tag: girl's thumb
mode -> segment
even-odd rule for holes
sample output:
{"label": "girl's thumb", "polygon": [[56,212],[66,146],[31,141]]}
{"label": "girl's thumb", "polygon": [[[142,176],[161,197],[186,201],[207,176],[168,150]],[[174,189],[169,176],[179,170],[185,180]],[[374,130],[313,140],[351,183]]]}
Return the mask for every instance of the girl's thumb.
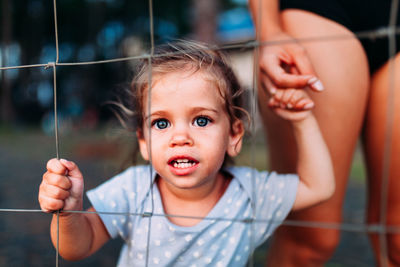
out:
{"label": "girl's thumb", "polygon": [[60,162],[67,168],[68,172],[68,176],[81,179],[83,178],[82,174],[79,169],[77,165],[74,162],[66,160],[67,159],[60,159]]}

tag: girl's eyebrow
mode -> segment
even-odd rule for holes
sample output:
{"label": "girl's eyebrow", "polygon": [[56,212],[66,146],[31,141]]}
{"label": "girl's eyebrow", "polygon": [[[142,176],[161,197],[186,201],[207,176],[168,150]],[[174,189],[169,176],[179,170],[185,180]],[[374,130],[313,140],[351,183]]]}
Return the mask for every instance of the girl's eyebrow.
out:
{"label": "girl's eyebrow", "polygon": [[144,117],[144,120],[147,120],[152,117],[155,116],[163,117],[168,115],[168,112],[166,111],[156,111]]}
{"label": "girl's eyebrow", "polygon": [[198,107],[194,107],[193,110],[194,113],[208,111],[208,112],[212,112],[217,114],[220,112],[216,109],[211,107],[207,107],[202,106]]}
{"label": "girl's eyebrow", "polygon": [[[211,112],[217,114],[221,113],[216,109],[211,107],[198,106],[200,107],[193,107],[191,110],[192,113]],[[144,117],[144,120],[147,120],[153,116],[164,117],[169,115],[169,113],[168,111],[160,110],[161,111],[156,111],[151,113],[151,114]]]}

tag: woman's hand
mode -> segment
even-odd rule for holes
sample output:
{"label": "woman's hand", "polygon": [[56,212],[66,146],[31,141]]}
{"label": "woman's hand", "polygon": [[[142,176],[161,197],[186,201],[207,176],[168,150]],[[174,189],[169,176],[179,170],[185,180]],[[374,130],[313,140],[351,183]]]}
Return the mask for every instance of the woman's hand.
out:
{"label": "woman's hand", "polygon": [[321,82],[317,77],[306,51],[295,39],[283,32],[278,32],[268,39],[268,44],[263,45],[260,50],[260,56],[259,61],[261,74],[261,84],[269,93],[274,94],[279,89],[293,88],[302,89],[308,87],[315,91],[322,91],[324,88]]}

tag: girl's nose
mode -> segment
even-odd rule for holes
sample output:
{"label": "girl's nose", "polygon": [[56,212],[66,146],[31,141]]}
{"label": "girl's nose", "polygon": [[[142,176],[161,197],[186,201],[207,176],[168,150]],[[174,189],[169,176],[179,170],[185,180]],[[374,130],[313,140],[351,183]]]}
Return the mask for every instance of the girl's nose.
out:
{"label": "girl's nose", "polygon": [[190,146],[193,145],[193,140],[191,136],[190,137],[189,129],[188,129],[185,127],[178,127],[180,128],[176,128],[171,138],[170,142],[170,146],[182,146],[186,145]]}

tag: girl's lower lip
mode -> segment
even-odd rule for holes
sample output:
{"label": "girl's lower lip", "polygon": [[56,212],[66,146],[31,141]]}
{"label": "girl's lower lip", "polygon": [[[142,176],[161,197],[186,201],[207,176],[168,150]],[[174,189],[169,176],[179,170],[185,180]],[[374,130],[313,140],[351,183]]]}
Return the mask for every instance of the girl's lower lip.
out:
{"label": "girl's lower lip", "polygon": [[185,168],[177,168],[170,164],[169,167],[171,171],[174,175],[181,176],[189,175],[190,174],[194,172],[198,165],[198,163],[197,163],[193,165],[193,166]]}

